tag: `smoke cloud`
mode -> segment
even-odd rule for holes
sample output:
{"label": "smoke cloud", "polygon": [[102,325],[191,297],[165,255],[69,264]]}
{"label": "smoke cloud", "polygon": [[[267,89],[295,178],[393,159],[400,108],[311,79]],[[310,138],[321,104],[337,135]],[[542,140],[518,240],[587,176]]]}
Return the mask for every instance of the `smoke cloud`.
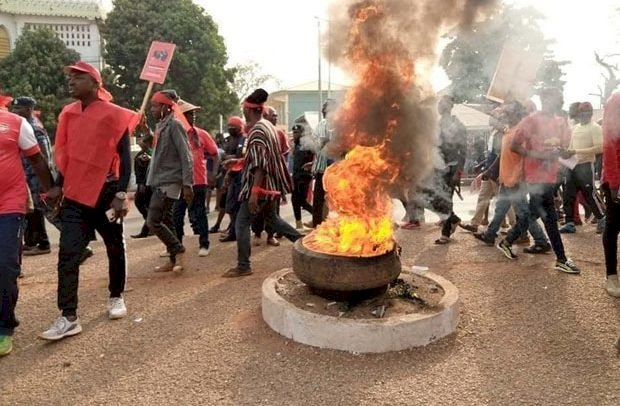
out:
{"label": "smoke cloud", "polygon": [[430,82],[430,77],[437,61],[438,44],[441,36],[454,30],[465,29],[493,9],[498,0],[333,0],[329,11],[330,25],[328,53],[331,61],[354,76],[356,83],[334,115],[334,136],[327,148],[330,156],[339,157],[357,145],[366,146],[384,145],[387,157],[399,171],[397,178],[388,180],[406,188],[419,183],[432,168],[435,153],[437,126],[436,100]]}

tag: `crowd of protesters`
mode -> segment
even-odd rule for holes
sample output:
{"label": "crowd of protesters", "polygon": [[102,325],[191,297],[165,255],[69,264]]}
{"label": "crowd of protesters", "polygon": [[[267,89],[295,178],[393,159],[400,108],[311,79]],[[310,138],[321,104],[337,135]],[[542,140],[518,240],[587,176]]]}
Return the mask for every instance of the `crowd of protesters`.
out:
{"label": "crowd of protesters", "polygon": [[[26,95],[10,101],[11,112],[0,110],[0,172],[0,220],[0,356],[12,350],[12,332],[19,324],[15,316],[22,255],[42,255],[51,252],[46,220],[60,231],[57,302],[60,314],[39,337],[54,341],[82,332],[78,314],[79,266],[94,254],[89,245],[98,232],[107,250],[109,277],[108,318],[117,320],[128,314],[123,296],[128,269],[122,223],[129,210],[128,190],[133,167],[136,186],[134,202],[145,222],[133,239],[156,237],[163,243],[162,263],[154,272],[180,272],[193,249],[184,245],[184,229],[186,214],[198,242],[195,253],[202,258],[210,255],[210,234],[221,233],[220,243],[237,242],[237,264],[222,275],[231,278],[251,275],[251,246],[261,244],[264,231],[269,246],[278,246],[282,237],[293,242],[325,220],[328,211],[322,177],[333,161],[324,148],[333,136],[331,115],[336,106],[332,99],[323,104],[322,118],[313,133],[304,124],[293,125],[291,139],[277,125],[277,110],[266,105],[268,93],[259,88],[242,101],[243,117],[232,116],[227,121],[228,137],[212,136],[195,124],[201,109],[172,90],[157,91],[150,100],[150,114],[157,124],[152,130],[142,116],[112,103],[111,95],[103,88],[100,72],[87,63],[79,62],[65,68],[70,96],[76,100],[64,108],[59,116],[54,147],[35,113],[36,101]],[[524,250],[527,254],[556,253],[555,269],[572,275],[581,271],[566,254],[561,234],[573,234],[580,223],[579,204],[583,205],[603,238],[607,272],[606,292],[620,298],[620,286],[617,275],[617,240],[620,229],[620,93],[608,100],[602,125],[592,122],[593,110],[589,103],[573,103],[567,117],[562,113],[563,95],[556,88],[541,91],[541,111],[514,101],[504,103],[491,112],[493,132],[487,154],[472,188],[481,190],[475,215],[467,225],[454,212],[453,195],[459,194],[466,153],[467,128],[452,114],[454,100],[446,95],[438,101],[438,161],[429,178],[399,195],[408,215],[400,225],[404,230],[420,228],[426,208],[439,214],[441,233],[435,244],[449,244],[457,227],[471,231],[476,239],[498,248],[508,259],[518,259],[512,245],[533,240],[533,245]],[[295,222],[293,227],[280,217],[280,207],[290,195]],[[217,220],[210,229],[207,217],[213,195]],[[135,135],[140,152],[132,160],[130,136]],[[497,200],[493,217],[489,220],[488,208],[493,197]],[[510,228],[498,242],[498,235],[507,218]],[[312,221],[302,222],[302,209],[311,214]],[[593,177],[602,172],[599,189]]]}

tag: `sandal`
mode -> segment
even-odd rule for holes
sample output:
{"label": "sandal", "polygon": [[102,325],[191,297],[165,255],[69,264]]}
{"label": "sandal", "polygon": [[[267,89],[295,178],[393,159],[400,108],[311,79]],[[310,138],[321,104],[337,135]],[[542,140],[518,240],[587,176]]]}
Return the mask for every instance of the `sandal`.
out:
{"label": "sandal", "polygon": [[450,242],[450,238],[445,236],[441,236],[440,238],[434,241],[435,244],[440,245],[445,245],[449,243]]}

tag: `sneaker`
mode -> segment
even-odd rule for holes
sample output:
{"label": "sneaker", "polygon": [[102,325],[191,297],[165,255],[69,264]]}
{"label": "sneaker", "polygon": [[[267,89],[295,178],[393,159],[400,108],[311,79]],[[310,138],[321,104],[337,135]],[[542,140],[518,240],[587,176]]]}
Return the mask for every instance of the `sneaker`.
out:
{"label": "sneaker", "polygon": [[179,252],[175,255],[173,271],[178,272],[182,271],[184,270],[185,262],[184,263],[185,255],[185,251],[183,248],[183,251]]}
{"label": "sneaker", "polygon": [[94,255],[94,253],[92,249],[88,246],[82,251],[79,262],[80,266],[81,265],[88,259]]}
{"label": "sneaker", "polygon": [[213,227],[209,229],[209,233],[212,234],[218,233],[220,231],[219,226],[213,226]]}
{"label": "sneaker", "polygon": [[222,277],[227,278],[233,278],[247,276],[252,274],[253,273],[251,269],[243,269],[236,267],[230,269],[223,274]]}
{"label": "sneaker", "polygon": [[580,270],[573,261],[569,258],[564,261],[559,261],[561,260],[556,261],[555,269],[562,272],[572,274],[579,274]]}
{"label": "sneaker", "polygon": [[473,237],[481,241],[490,246],[494,245],[495,243],[495,239],[491,238],[484,233],[478,233],[476,232],[471,235],[475,236]]}
{"label": "sneaker", "polygon": [[39,337],[43,339],[52,341],[59,340],[65,337],[76,335],[82,332],[82,328],[77,317],[74,321],[69,321],[66,317],[62,316],[56,319],[49,329],[41,333]]}
{"label": "sneaker", "polygon": [[170,254],[167,250],[162,252],[159,255],[159,257],[163,258],[170,257]]}
{"label": "sneaker", "polygon": [[110,320],[121,319],[127,315],[127,309],[123,297],[112,297],[108,299],[108,315]]}
{"label": "sneaker", "polygon": [[534,244],[533,246],[527,247],[523,249],[524,254],[525,253],[532,254],[546,254],[547,252],[551,251],[551,245],[549,244],[542,245]]}
{"label": "sneaker", "polygon": [[602,234],[604,231],[606,224],[606,219],[607,218],[603,217],[596,223],[596,234]]}
{"label": "sneaker", "polygon": [[198,256],[201,257],[206,257],[210,255],[210,250],[211,249],[202,247],[199,249]]}
{"label": "sneaker", "polygon": [[0,335],[0,357],[5,356],[11,353],[13,347],[12,342],[12,336]]}
{"label": "sneaker", "polygon": [[505,240],[501,240],[497,245],[496,248],[504,254],[508,259],[515,260],[517,259],[517,257],[512,250],[511,245],[508,244]]}
{"label": "sneaker", "polygon": [[611,275],[607,277],[606,282],[606,290],[609,295],[613,297],[620,297],[620,283],[618,277],[618,275]]}
{"label": "sneaker", "polygon": [[34,247],[28,250],[24,250],[23,255],[26,256],[34,256],[47,254],[51,253],[51,249],[49,247],[45,248],[41,248],[37,246]]}
{"label": "sneaker", "polygon": [[559,229],[559,232],[565,234],[572,234],[576,233],[576,230],[575,223],[571,222],[569,222]]}

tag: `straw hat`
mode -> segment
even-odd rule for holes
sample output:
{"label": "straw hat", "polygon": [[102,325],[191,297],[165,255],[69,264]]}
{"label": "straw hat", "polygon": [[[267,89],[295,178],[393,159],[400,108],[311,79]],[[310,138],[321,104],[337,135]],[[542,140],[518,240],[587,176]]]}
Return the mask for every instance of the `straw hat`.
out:
{"label": "straw hat", "polygon": [[182,114],[201,109],[201,107],[199,106],[194,105],[188,102],[181,99],[179,99],[177,103]]}

